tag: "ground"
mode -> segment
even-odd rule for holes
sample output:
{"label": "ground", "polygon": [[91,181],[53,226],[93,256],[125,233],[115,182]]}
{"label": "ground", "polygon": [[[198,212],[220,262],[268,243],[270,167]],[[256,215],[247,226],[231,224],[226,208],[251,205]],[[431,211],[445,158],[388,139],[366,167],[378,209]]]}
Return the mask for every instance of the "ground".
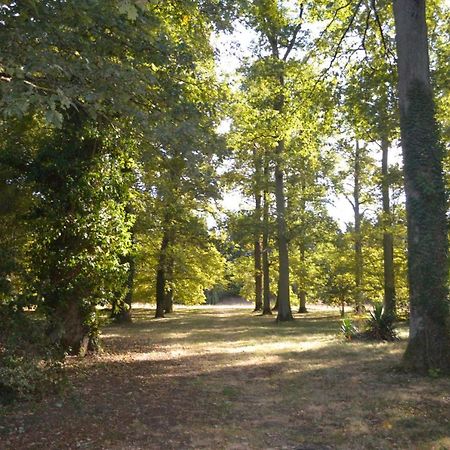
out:
{"label": "ground", "polygon": [[134,323],[122,326],[110,325],[103,329],[103,354],[82,359],[68,359],[68,374],[70,385],[63,394],[51,396],[38,403],[23,403],[4,409],[0,418],[0,449],[23,449],[283,449],[314,450],[337,449],[450,449],[450,379],[418,377],[399,372],[398,365],[406,340],[393,343],[342,342],[338,336],[339,317],[336,311],[317,308],[289,323],[276,324],[274,317],[263,317],[253,314],[248,306],[227,305],[181,308],[167,319],[152,319],[152,310],[136,309]]}

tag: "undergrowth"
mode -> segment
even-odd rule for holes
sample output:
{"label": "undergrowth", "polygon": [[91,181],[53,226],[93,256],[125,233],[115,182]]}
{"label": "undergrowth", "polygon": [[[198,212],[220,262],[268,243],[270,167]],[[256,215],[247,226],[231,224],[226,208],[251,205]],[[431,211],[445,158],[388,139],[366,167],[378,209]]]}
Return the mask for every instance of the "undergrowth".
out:
{"label": "undergrowth", "polygon": [[32,317],[32,313],[25,312],[14,304],[0,305],[0,322],[2,326],[0,333],[0,405],[5,405],[20,400],[31,400],[38,399],[46,393],[62,386],[64,379],[64,356],[56,347],[51,345],[46,337],[44,320]]}

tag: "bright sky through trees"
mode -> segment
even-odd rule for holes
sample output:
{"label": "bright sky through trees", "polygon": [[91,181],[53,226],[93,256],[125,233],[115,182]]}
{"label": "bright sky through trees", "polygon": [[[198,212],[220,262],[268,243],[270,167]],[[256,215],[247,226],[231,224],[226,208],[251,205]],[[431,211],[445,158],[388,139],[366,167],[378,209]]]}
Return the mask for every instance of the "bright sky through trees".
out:
{"label": "bright sky through trees", "polygon": [[[235,86],[239,79],[239,75],[238,70],[244,62],[251,60],[255,58],[252,48],[256,45],[256,40],[257,36],[254,31],[246,27],[241,23],[236,23],[232,33],[228,33],[222,32],[213,34],[211,38],[211,42],[215,49],[217,68],[216,70],[219,78],[228,81],[231,87]],[[352,207],[346,198],[340,194],[332,194],[329,199],[328,210],[332,217],[337,220],[342,230],[345,230],[347,224],[353,222],[353,211]],[[253,209],[252,199],[245,199],[236,188],[232,190],[224,191],[221,205],[225,210],[232,211],[237,211],[241,209]],[[401,151],[400,146],[392,149],[389,158],[391,164],[401,164]],[[225,119],[221,123],[218,129],[219,133],[225,134],[229,131],[231,124],[231,119]],[[381,159],[381,153],[379,148],[373,144],[371,151],[373,158],[377,161]],[[319,24],[315,26],[310,26],[312,32],[318,33],[321,28]],[[209,219],[209,225],[212,226],[216,221]]]}

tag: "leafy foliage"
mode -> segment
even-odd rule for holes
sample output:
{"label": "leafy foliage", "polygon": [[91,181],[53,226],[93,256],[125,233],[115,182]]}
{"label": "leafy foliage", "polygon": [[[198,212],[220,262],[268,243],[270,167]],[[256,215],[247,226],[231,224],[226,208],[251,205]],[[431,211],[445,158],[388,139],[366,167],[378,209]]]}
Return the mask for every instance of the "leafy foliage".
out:
{"label": "leafy foliage", "polygon": [[349,341],[355,338],[358,334],[358,330],[354,324],[353,323],[351,319],[347,318],[346,318],[342,320],[340,330],[341,333],[346,340]]}
{"label": "leafy foliage", "polygon": [[5,404],[17,400],[29,400],[39,398],[46,393],[60,387],[65,380],[63,370],[63,354],[46,339],[44,330],[45,321],[38,318],[31,318],[23,312],[18,312],[17,305],[11,303],[0,305],[0,319],[2,326],[0,333],[0,404]]}
{"label": "leafy foliage", "polygon": [[370,316],[366,324],[366,329],[363,334],[366,337],[375,340],[388,341],[392,341],[397,339],[397,335],[394,329],[394,320],[391,316],[384,314],[383,308],[383,304],[375,304],[375,305],[372,311],[369,312]]}

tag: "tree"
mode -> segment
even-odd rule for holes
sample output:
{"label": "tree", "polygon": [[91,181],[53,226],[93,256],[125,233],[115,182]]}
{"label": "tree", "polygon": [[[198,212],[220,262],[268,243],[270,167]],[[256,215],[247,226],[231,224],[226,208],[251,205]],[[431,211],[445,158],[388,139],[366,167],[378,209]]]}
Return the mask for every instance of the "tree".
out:
{"label": "tree", "polygon": [[448,274],[448,244],[446,210],[446,200],[442,165],[443,149],[439,139],[438,125],[435,118],[435,109],[430,79],[427,30],[425,14],[425,0],[394,0],[394,9],[398,63],[398,84],[402,143],[404,166],[407,220],[408,224],[408,262],[410,294],[410,335],[403,361],[406,368],[423,373],[433,370],[450,371],[450,340],[448,290],[447,286]]}

